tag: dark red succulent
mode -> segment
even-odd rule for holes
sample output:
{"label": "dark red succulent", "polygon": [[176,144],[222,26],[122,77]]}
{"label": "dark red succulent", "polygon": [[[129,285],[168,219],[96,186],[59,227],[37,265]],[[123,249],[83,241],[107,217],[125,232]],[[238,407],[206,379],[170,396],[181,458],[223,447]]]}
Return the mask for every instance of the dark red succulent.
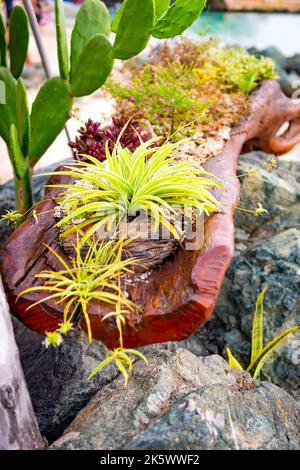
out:
{"label": "dark red succulent", "polygon": [[[87,159],[83,155],[89,155],[94,157],[101,161],[106,160],[105,149],[106,142],[108,142],[108,147],[111,153],[122,130],[127,122],[127,118],[124,117],[112,116],[112,124],[106,127],[102,128],[100,122],[93,122],[90,118],[86,124],[79,129],[79,136],[76,137],[75,142],[68,143],[72,149],[75,157],[83,161]],[[145,129],[142,123],[137,120],[132,120],[123,132],[120,141],[122,147],[127,147],[130,151],[134,151],[140,144],[138,133],[143,141],[149,140],[152,136],[149,130]]]}

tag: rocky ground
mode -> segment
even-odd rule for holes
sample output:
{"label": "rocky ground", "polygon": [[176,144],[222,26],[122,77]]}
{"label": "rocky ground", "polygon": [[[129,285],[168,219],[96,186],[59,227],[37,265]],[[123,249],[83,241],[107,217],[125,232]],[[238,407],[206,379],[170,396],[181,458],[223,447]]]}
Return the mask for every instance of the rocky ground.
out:
{"label": "rocky ground", "polygon": [[[300,164],[282,161],[275,170],[261,170],[261,174],[242,178],[240,206],[249,209],[255,208],[260,201],[270,214],[257,218],[236,210],[236,253],[223,285],[219,301],[212,319],[206,326],[184,342],[150,346],[142,349],[149,359],[149,365],[138,364],[127,389],[125,401],[122,380],[113,368],[108,368],[88,383],[85,379],[106,354],[100,342],[89,346],[84,335],[74,332],[56,351],[42,347],[42,337],[14,321],[16,337],[27,382],[42,433],[56,449],[113,449],[117,448],[150,449],[292,449],[299,447],[300,351],[300,333],[291,336],[280,351],[274,354],[265,369],[262,382],[253,381],[248,374],[231,371],[224,359],[225,347],[229,346],[244,366],[249,360],[251,323],[256,298],[264,286],[269,285],[265,306],[265,340],[269,341],[282,330],[300,323]],[[266,157],[262,152],[253,152],[240,158],[239,173],[255,166],[259,167]],[[12,208],[13,190],[11,183],[0,188],[0,214],[7,208]],[[42,177],[35,182],[37,199],[41,196]],[[1,223],[0,239],[2,244],[8,231]]]}

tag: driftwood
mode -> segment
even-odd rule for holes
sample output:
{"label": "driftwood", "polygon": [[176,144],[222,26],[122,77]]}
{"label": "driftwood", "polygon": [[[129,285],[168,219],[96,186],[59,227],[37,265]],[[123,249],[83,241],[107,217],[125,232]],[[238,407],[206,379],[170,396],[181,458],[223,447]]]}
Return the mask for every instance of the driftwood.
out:
{"label": "driftwood", "polygon": [[0,277],[0,450],[14,450],[41,449],[45,448],[45,443],[40,434],[27,388],[20,361],[18,349],[16,345],[8,306]]}
{"label": "driftwood", "polygon": [[[226,191],[216,190],[215,195],[222,204],[223,211],[210,217],[205,221],[204,232],[204,247],[197,251],[188,251],[180,248],[154,269],[143,275],[138,274],[131,279],[126,288],[130,296],[143,310],[143,314],[124,328],[124,346],[133,347],[153,343],[184,339],[206,323],[209,319],[215,306],[225,274],[231,262],[234,249],[234,230],[233,213],[239,199],[239,182],[236,175],[238,157],[244,148],[257,148],[279,155],[288,151],[300,140],[300,105],[285,97],[276,81],[269,80],[262,83],[253,96],[251,113],[246,117],[233,129],[231,137],[221,154],[209,160],[205,165],[205,169],[213,173],[225,182]],[[19,293],[36,282],[34,275],[45,269],[59,268],[56,260],[44,244],[49,245],[68,261],[68,257],[58,242],[58,232],[52,215],[58,190],[53,188],[46,191],[45,198],[36,209],[39,216],[39,223],[31,216],[11,235],[1,256],[1,267],[7,295],[12,310],[19,319],[30,328],[41,332],[50,331],[56,328],[62,319],[62,307],[49,300],[27,312],[26,307],[43,297],[38,293],[24,295],[16,304],[16,299]],[[92,301],[88,309],[94,338],[101,340],[110,348],[118,346],[118,332],[113,320],[102,322],[101,318],[106,312],[105,306]],[[280,136],[278,132],[286,121],[290,123],[289,128]],[[58,181],[56,176],[51,182]],[[82,320],[82,328],[86,324]]]}

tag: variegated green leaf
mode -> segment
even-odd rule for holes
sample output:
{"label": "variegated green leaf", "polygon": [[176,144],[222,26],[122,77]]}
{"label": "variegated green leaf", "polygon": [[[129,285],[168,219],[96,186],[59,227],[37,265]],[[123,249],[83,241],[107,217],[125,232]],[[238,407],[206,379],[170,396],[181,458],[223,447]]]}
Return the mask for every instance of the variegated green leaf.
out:
{"label": "variegated green leaf", "polygon": [[263,366],[266,362],[272,352],[291,334],[298,330],[300,327],[296,326],[297,327],[293,327],[282,333],[273,340],[266,346],[263,349],[255,361],[251,362],[251,363],[247,369],[248,372],[252,372],[254,378],[258,378],[260,372]]}
{"label": "variegated green leaf", "polygon": [[229,367],[233,369],[240,370],[240,371],[244,370],[240,363],[238,361],[233,355],[230,349],[228,348],[226,348],[227,355],[228,357]]}

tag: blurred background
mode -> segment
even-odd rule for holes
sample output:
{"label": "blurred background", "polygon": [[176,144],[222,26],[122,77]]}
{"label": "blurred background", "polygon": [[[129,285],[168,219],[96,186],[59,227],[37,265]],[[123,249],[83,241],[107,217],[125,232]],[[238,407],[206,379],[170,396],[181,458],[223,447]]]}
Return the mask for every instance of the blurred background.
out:
{"label": "blurred background", "polygon": [[[219,38],[222,45],[236,45],[244,47],[253,53],[266,55],[272,57],[277,63],[278,71],[281,77],[281,85],[287,95],[291,96],[299,86],[300,74],[300,0],[210,0],[205,11],[191,29],[185,34],[200,41],[214,35]],[[56,48],[54,14],[54,3],[50,0],[34,0],[32,1],[46,50],[52,74],[57,74],[58,68],[56,54]],[[80,99],[78,103],[80,120],[85,121],[89,118],[105,123],[109,120],[113,105],[105,99],[99,90],[93,96]],[[23,77],[29,92],[30,99],[32,102],[45,79],[45,75],[34,39],[31,34],[30,51]],[[44,166],[70,156],[70,150],[67,144],[66,133],[62,133],[39,162],[38,167]],[[0,141],[0,184],[10,179],[12,175],[5,147]],[[76,13],[83,0],[70,0],[65,2],[65,7],[68,36],[74,23]],[[23,3],[18,0],[2,0],[0,6],[2,13],[8,21],[10,12],[13,5]],[[72,117],[67,126],[73,140],[81,124],[78,119]],[[104,0],[110,10],[112,16],[122,2],[111,0]],[[292,159],[300,159],[300,146],[285,158]]]}

